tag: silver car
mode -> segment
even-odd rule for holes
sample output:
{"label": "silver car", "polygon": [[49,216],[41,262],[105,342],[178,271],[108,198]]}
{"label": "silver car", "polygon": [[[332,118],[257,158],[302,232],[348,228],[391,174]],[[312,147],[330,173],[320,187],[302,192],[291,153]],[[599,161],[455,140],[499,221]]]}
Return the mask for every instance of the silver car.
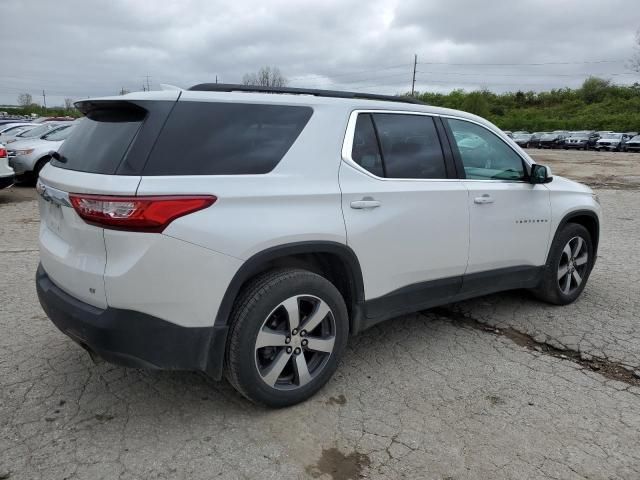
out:
{"label": "silver car", "polygon": [[51,152],[56,152],[73,129],[74,125],[69,122],[67,124],[61,125],[40,137],[32,138],[28,138],[12,144],[8,149],[9,161],[10,166],[14,169],[16,175],[25,176],[29,178],[37,179],[40,171],[51,159]]}

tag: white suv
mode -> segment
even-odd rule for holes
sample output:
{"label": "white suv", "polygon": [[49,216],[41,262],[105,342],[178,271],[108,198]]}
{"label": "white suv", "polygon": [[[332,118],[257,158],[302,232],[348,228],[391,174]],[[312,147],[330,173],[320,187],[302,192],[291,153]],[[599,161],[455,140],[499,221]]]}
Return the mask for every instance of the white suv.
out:
{"label": "white suv", "polygon": [[271,406],[288,406],[312,396],[333,375],[349,337],[383,320],[446,303],[508,289],[527,288],[549,303],[568,304],[580,295],[592,269],[598,245],[600,207],[596,196],[586,187],[560,177],[553,178],[495,126],[472,114],[428,106],[402,98],[300,89],[268,89],[203,83],[188,90],[138,93],[76,103],[85,116],[40,176],[40,266],[37,273],[38,298],[47,314],[61,330],[96,356],[128,366],[202,371],[219,380],[224,375],[246,398]]}

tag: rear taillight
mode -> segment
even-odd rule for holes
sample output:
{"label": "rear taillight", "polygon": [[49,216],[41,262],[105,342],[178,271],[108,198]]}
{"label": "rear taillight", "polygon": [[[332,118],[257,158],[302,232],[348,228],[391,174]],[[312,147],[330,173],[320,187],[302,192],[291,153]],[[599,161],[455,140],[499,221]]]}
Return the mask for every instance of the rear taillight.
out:
{"label": "rear taillight", "polygon": [[7,150],[4,148],[0,148],[0,158],[7,157]]}
{"label": "rear taillight", "polygon": [[87,223],[105,228],[141,232],[161,232],[175,219],[210,206],[218,199],[214,196],[142,196],[138,197],[110,196],[82,194],[69,194],[71,204],[80,217]]}

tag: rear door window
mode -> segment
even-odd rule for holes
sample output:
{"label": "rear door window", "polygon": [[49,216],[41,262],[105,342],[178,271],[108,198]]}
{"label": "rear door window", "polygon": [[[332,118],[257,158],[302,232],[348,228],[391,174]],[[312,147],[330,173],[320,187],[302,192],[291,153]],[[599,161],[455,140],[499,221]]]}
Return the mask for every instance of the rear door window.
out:
{"label": "rear door window", "polygon": [[443,151],[433,118],[429,116],[391,113],[358,114],[354,135],[351,158],[356,163],[376,176],[389,178],[420,179],[446,179],[447,175]]}
{"label": "rear door window", "polygon": [[380,141],[386,175],[389,178],[443,179],[447,178],[444,156],[433,118],[422,115],[394,114],[374,114],[373,118]]}
{"label": "rear door window", "polygon": [[159,138],[143,171],[143,175],[211,175],[264,174],[273,170],[293,144],[306,125],[312,114],[312,108],[304,106],[266,105],[256,104],[193,102],[184,101],[176,104]]}

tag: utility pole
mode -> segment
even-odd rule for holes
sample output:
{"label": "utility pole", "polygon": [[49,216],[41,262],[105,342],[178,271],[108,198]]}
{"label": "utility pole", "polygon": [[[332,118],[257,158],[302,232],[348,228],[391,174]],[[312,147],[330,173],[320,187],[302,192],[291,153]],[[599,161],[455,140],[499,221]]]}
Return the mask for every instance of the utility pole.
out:
{"label": "utility pole", "polygon": [[46,97],[45,90],[43,89],[42,93],[43,99],[43,103],[45,111],[47,107],[46,104]]}
{"label": "utility pole", "polygon": [[215,78],[215,82],[217,85],[218,81],[218,77],[216,74]]}
{"label": "utility pole", "polygon": [[414,54],[414,58],[413,75],[412,84],[411,95],[412,97],[415,96],[415,84],[416,78],[417,58],[417,54]]}

